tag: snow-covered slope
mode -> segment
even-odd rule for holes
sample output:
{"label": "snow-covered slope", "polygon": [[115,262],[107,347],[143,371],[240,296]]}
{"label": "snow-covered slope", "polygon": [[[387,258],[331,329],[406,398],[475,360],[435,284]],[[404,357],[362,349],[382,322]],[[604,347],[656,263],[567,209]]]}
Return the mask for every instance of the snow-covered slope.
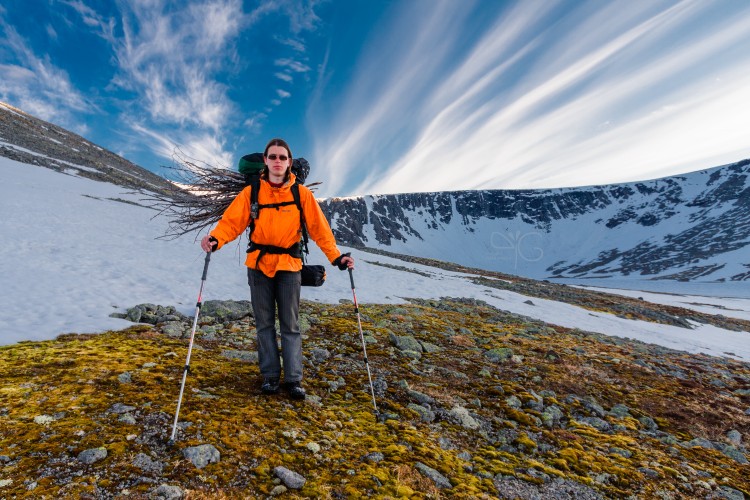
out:
{"label": "snow-covered slope", "polygon": [[477,267],[538,278],[619,278],[689,280],[721,282],[750,280],[750,159],[733,164],[674,177],[628,184],[530,191],[509,190],[422,193],[325,200],[323,205],[338,238],[352,245],[386,249],[394,252],[435,258]]}

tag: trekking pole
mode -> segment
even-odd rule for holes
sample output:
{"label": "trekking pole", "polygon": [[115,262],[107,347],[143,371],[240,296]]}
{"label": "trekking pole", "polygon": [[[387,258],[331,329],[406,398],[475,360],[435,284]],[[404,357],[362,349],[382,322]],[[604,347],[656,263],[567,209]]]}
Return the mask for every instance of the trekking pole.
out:
{"label": "trekking pole", "polygon": [[181,386],[173,426],[168,444],[173,446],[177,425],[186,379],[189,369],[190,360],[200,309],[202,305],[202,294],[206,278],[211,255],[211,252],[206,252],[206,254],[201,283],[192,328],[186,362],[184,368]]}
{"label": "trekking pole", "polygon": [[351,285],[355,310],[357,317],[358,326],[363,349],[365,366],[366,366],[372,399],[375,415],[377,417],[379,413],[376,403],[374,390],[371,375],[364,337],[362,329],[360,315],[356,295],[352,269],[348,269]]}

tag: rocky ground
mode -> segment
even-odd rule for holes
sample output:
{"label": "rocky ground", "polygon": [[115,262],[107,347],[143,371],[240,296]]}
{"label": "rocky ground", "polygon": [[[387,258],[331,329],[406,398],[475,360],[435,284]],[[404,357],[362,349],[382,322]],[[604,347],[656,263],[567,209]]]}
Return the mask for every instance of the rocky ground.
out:
{"label": "rocky ground", "polygon": [[501,311],[477,301],[447,298],[439,301],[414,300],[410,305],[360,305],[378,412],[374,411],[353,304],[302,303],[307,401],[292,401],[284,394],[268,397],[261,395],[252,317],[247,302],[207,302],[201,314],[174,445],[168,445],[192,322],[168,307],[142,305],[127,311],[130,319],[141,323],[121,332],[64,335],[53,341],[21,343],[0,348],[0,498],[227,498],[304,497],[593,499],[598,498],[743,498],[750,493],[747,441],[750,437],[750,365],[733,360],[678,352],[639,342],[558,327]]}

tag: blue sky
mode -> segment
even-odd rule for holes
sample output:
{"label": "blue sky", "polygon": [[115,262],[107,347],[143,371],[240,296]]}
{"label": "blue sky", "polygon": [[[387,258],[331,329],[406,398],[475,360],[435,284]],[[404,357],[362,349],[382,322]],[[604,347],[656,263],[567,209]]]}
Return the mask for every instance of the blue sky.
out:
{"label": "blue sky", "polygon": [[561,187],[648,179],[715,166],[750,157],[750,2],[742,0],[628,1],[533,0],[273,1],[212,0],[185,2],[154,0],[106,1],[82,0],[5,0],[0,9],[0,100],[67,128],[151,170],[163,173],[177,147],[195,159],[234,169],[241,155],[262,149],[269,139],[278,135],[289,140],[294,154],[312,162],[309,181],[322,181],[318,195],[329,196],[466,189]]}

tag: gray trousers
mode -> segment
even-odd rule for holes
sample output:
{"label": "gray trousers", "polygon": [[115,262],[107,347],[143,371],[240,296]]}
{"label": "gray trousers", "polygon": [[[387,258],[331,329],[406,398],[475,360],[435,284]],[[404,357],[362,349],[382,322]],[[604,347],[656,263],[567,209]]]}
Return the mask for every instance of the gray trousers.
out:
{"label": "gray trousers", "polygon": [[265,378],[280,377],[281,369],[275,326],[276,309],[278,309],[285,382],[302,381],[302,350],[298,319],[299,315],[301,276],[301,272],[278,271],[274,278],[270,278],[260,271],[248,268],[248,282],[251,292],[251,300],[256,326],[260,373]]}

